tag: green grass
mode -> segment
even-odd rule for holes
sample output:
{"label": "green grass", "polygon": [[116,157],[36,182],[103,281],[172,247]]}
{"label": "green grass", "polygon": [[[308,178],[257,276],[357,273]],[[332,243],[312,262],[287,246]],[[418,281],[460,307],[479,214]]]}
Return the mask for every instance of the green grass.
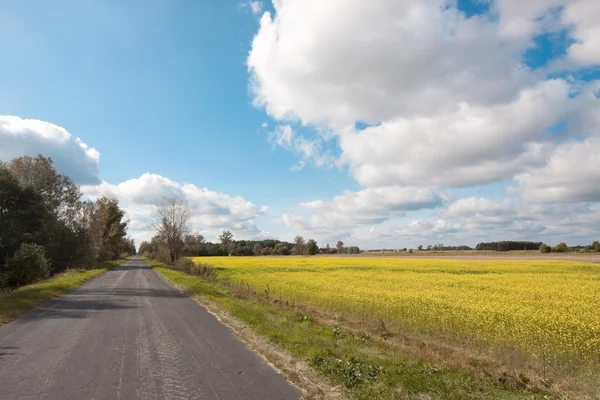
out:
{"label": "green grass", "polygon": [[550,399],[546,396],[522,390],[503,388],[492,378],[476,378],[467,373],[409,357],[366,335],[353,333],[340,328],[323,325],[312,321],[308,316],[237,296],[227,287],[217,283],[210,283],[166,267],[161,263],[147,260],[156,272],[191,296],[197,295],[221,308],[273,343],[286,350],[297,358],[305,361],[315,370],[335,384],[343,385],[351,399],[359,399]]}
{"label": "green grass", "polygon": [[50,279],[22,287],[10,292],[0,293],[0,325],[16,318],[28,311],[53,298],[64,294],[75,288],[80,286],[91,279],[102,274],[126,261],[124,260],[117,260],[103,263],[88,270],[78,270],[74,269],[50,278]]}

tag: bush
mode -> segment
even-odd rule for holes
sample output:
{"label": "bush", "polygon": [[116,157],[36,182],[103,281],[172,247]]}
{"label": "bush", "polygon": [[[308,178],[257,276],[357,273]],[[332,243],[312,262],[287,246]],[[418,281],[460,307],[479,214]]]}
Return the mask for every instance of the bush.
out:
{"label": "bush", "polygon": [[215,270],[214,266],[211,264],[205,263],[201,263],[199,264],[195,264],[191,272],[191,274],[198,276],[204,279],[209,280],[214,278],[216,273]]}
{"label": "bush", "polygon": [[130,257],[132,255],[126,252],[121,252],[119,256],[119,259],[126,259]]}
{"label": "bush", "polygon": [[548,246],[544,244],[541,244],[539,248],[540,253],[544,254],[549,253],[551,252],[551,248]]}
{"label": "bush", "polygon": [[16,287],[26,285],[48,277],[50,269],[50,263],[45,256],[45,251],[43,247],[37,244],[23,243],[15,253],[7,261],[4,267],[3,280],[5,285],[9,287]]}
{"label": "bush", "polygon": [[179,258],[175,263],[173,267],[176,269],[189,274],[192,272],[195,266],[194,262],[191,259],[187,258]]}
{"label": "bush", "polygon": [[560,243],[552,248],[552,252],[565,252],[569,251],[569,249],[567,245],[563,242]]}
{"label": "bush", "polygon": [[215,274],[215,270],[212,264],[205,263],[195,264],[191,259],[187,258],[180,258],[175,262],[174,268],[188,274],[198,276],[204,279],[210,279],[214,278]]}

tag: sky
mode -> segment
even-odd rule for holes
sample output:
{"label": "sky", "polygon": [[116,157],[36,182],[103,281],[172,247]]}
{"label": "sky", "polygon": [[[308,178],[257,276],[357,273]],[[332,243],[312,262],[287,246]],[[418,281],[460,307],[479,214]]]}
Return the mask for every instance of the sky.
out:
{"label": "sky", "polygon": [[178,196],[190,204],[192,231],[214,241],[222,230],[231,230],[237,239],[276,238],[289,241],[298,233],[323,245],[340,241],[366,249],[414,247],[420,244],[471,245],[484,241],[527,240],[584,245],[600,239],[600,3],[596,0],[334,0],[212,1],[170,0],[79,0],[19,2],[0,0],[0,160],[40,153],[52,157],[59,172],[71,176],[90,200],[102,195],[118,198],[130,221],[130,233],[138,244],[154,235],[147,219],[165,196]]}

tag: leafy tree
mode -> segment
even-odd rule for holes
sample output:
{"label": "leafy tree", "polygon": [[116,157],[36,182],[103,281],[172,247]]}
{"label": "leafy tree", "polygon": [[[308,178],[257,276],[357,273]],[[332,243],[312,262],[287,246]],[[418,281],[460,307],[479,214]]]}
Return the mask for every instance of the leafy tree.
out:
{"label": "leafy tree", "polygon": [[337,251],[339,254],[343,253],[344,247],[343,248],[344,244],[341,240],[339,240],[336,245]]}
{"label": "leafy tree", "polygon": [[548,246],[542,243],[539,248],[540,253],[545,254],[545,253],[549,253],[551,252],[551,248]]}
{"label": "leafy tree", "polygon": [[565,242],[561,242],[552,248],[552,252],[564,252],[568,251],[568,247]]}
{"label": "leafy tree", "polygon": [[306,244],[306,252],[311,255],[313,255],[317,254],[319,249],[317,243],[314,239],[309,239],[307,243]]}

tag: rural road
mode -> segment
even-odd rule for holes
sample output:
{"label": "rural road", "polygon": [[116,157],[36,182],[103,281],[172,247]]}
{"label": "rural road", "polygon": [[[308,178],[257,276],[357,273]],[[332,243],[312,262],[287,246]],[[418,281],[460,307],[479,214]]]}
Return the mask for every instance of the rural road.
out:
{"label": "rural road", "polygon": [[0,400],[20,399],[174,399],[297,399],[302,395],[259,356],[246,347],[230,330],[205,309],[167,284],[138,257],[128,262],[64,296],[52,300],[12,322],[0,327]]}

